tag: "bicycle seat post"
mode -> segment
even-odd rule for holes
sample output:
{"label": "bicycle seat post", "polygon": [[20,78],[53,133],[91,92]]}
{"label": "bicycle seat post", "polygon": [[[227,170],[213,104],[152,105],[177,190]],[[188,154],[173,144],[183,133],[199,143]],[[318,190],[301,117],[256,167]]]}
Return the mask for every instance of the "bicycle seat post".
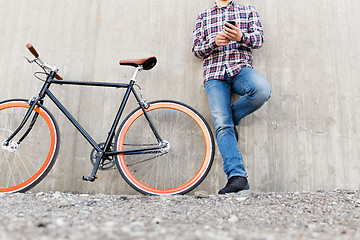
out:
{"label": "bicycle seat post", "polygon": [[137,67],[136,68],[133,75],[131,79],[132,81],[136,82],[136,78],[138,73],[143,70],[143,66],[141,65],[140,65]]}

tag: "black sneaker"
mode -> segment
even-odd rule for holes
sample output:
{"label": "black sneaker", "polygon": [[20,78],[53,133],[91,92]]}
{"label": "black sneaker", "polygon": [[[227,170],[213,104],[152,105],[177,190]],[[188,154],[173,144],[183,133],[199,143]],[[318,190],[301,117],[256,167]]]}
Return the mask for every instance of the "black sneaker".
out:
{"label": "black sneaker", "polygon": [[218,194],[235,193],[249,193],[250,191],[249,185],[246,177],[238,176],[232,176],[228,181],[228,182],[225,187],[218,192]]}

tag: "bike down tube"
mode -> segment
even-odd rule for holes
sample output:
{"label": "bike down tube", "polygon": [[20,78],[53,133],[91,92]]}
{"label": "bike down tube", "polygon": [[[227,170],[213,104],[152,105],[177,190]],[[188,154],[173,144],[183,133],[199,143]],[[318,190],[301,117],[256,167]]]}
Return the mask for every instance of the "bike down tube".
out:
{"label": "bike down tube", "polygon": [[60,102],[50,91],[49,89],[46,89],[45,92],[54,103],[64,114],[75,127],[85,138],[97,151],[101,152],[101,148],[98,145],[92,138],[84,129],[76,120],[70,113]]}

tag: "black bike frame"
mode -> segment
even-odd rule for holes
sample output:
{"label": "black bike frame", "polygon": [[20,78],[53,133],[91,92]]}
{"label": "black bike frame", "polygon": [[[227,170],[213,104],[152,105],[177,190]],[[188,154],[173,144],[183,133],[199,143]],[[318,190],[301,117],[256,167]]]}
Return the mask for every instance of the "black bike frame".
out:
{"label": "black bike frame", "polygon": [[[96,178],[96,173],[99,167],[101,160],[108,156],[114,156],[120,154],[128,155],[150,153],[160,153],[161,149],[165,147],[163,141],[147,113],[145,107],[134,89],[135,81],[132,79],[129,84],[117,83],[95,82],[73,81],[56,80],[54,77],[56,73],[52,71],[48,76],[37,98],[30,101],[29,104],[31,105],[28,111],[18,129],[8,138],[6,142],[10,142],[17,133],[18,133],[28,120],[36,105],[43,103],[43,100],[47,95],[53,102],[69,120],[90,144],[99,154],[96,159],[91,177]],[[103,150],[71,114],[61,103],[49,89],[51,84],[70,85],[92,86],[118,88],[125,88],[126,91],[108,135]],[[111,143],[112,142],[121,117],[131,93],[134,95],[136,100],[144,113],[144,115],[148,122],[150,127],[159,143],[158,146],[124,151],[109,151]],[[30,125],[29,129],[21,139],[25,137],[31,129],[34,121],[37,121],[35,116]],[[135,70],[139,72],[139,69]]]}

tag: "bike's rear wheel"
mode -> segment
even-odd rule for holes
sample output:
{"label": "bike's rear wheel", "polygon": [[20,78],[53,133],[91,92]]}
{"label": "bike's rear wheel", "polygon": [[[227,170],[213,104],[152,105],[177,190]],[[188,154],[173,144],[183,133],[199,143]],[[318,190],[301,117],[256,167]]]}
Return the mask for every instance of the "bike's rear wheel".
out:
{"label": "bike's rear wheel", "polygon": [[[59,148],[59,134],[57,123],[49,111],[40,105],[36,107],[26,124],[13,140],[13,148],[11,149],[4,145],[5,140],[18,128],[30,106],[26,100],[20,100],[14,99],[0,102],[0,189],[0,193],[24,192],[30,189],[40,182],[49,172],[56,160]],[[25,133],[33,119],[35,112],[39,114],[30,132],[16,148],[16,143]]]}
{"label": "bike's rear wheel", "polygon": [[[202,182],[210,170],[214,156],[214,140],[210,129],[204,118],[196,111],[190,107],[182,103],[173,101],[158,101],[150,103],[150,107],[146,111],[162,139],[169,144],[169,149],[164,149],[163,152],[128,155],[121,154],[117,156],[116,163],[121,174],[128,183],[135,189],[141,193],[155,195],[182,194],[189,192]],[[154,147],[158,146],[159,144],[145,117],[142,109],[138,108],[131,113],[124,121],[116,137],[116,150],[120,151]]]}

